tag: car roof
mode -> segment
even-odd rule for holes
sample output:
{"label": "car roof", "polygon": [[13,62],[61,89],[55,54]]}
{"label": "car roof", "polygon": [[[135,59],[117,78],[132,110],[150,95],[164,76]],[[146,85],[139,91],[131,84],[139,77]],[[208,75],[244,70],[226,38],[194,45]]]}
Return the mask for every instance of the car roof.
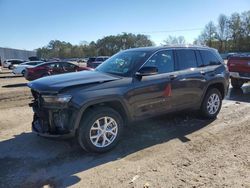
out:
{"label": "car roof", "polygon": [[6,61],[23,61],[25,60],[19,59],[6,59]]}
{"label": "car roof", "polygon": [[133,48],[125,50],[126,51],[143,51],[154,52],[159,50],[170,49],[200,49],[211,50],[215,50],[214,48],[206,47],[208,46],[192,45],[166,45],[164,46],[160,46],[154,47],[156,46],[147,47]]}
{"label": "car roof", "polygon": [[47,64],[60,63],[66,63],[73,64],[73,63],[66,61],[52,61],[50,62],[45,62],[38,65],[37,64],[37,68],[38,66],[42,66]]}

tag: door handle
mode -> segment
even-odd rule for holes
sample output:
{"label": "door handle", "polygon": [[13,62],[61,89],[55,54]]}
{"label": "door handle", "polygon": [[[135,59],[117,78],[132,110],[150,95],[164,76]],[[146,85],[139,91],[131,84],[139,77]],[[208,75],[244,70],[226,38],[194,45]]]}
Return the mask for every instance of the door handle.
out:
{"label": "door handle", "polygon": [[169,76],[170,80],[173,80],[177,78],[179,76],[175,75],[171,75]]}

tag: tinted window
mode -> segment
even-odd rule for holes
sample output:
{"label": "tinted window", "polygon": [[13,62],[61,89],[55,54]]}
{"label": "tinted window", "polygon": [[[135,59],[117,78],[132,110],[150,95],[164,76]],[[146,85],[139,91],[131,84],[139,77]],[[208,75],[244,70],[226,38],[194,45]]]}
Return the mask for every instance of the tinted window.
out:
{"label": "tinted window", "polygon": [[188,68],[193,68],[197,67],[196,57],[195,55],[195,51],[193,50],[188,50],[185,49],[181,50],[176,50],[177,59],[178,59],[179,70],[190,69]]}
{"label": "tinted window", "polygon": [[94,62],[96,58],[89,58],[87,62],[89,63]]}
{"label": "tinted window", "polygon": [[20,64],[24,62],[17,60],[10,60],[12,61],[8,61],[11,62],[13,64]]}
{"label": "tinted window", "polygon": [[198,52],[200,51],[195,51],[197,61],[198,67],[204,66],[203,65],[203,64],[200,53]]}
{"label": "tinted window", "polygon": [[104,59],[102,58],[96,58],[95,61],[104,61]]}
{"label": "tinted window", "polygon": [[71,63],[66,63],[66,62],[62,64],[63,67],[68,68],[75,68],[77,66]]}
{"label": "tinted window", "polygon": [[213,52],[205,50],[200,50],[201,55],[203,62],[204,66],[211,65],[221,64],[220,63],[218,59],[214,54]]}
{"label": "tinted window", "polygon": [[24,63],[27,65],[36,65],[38,63],[32,62],[28,63]]}
{"label": "tinted window", "polygon": [[173,51],[171,50],[165,50],[157,53],[150,58],[144,66],[153,66],[158,68],[158,73],[166,73],[174,71],[174,66]]}
{"label": "tinted window", "polygon": [[97,71],[124,76],[129,76],[134,70],[133,68],[139,64],[140,63],[145,62],[148,56],[147,52],[141,51],[123,51],[116,54],[108,59],[96,68]]}
{"label": "tinted window", "polygon": [[59,68],[60,67],[59,63],[53,63],[46,65],[51,68]]}

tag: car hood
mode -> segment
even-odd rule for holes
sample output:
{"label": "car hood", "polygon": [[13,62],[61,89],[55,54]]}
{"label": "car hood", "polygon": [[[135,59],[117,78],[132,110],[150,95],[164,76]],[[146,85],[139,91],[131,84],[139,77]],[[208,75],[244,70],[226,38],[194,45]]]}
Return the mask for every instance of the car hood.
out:
{"label": "car hood", "polygon": [[82,71],[80,72],[72,73],[68,73],[59,75],[44,77],[28,83],[28,87],[40,93],[57,93],[68,88],[87,85],[95,84],[116,80],[121,78],[114,76],[96,71]]}

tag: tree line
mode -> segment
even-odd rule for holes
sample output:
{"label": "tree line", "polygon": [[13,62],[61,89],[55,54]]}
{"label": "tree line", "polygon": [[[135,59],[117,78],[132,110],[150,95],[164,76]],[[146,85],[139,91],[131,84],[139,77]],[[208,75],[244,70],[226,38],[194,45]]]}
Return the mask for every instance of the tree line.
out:
{"label": "tree line", "polygon": [[218,23],[215,23],[211,21],[207,24],[202,32],[194,42],[194,44],[206,45],[217,49],[222,53],[225,52],[250,52],[250,11],[244,11],[246,12],[238,13],[234,13],[229,16],[227,16],[223,14],[219,15],[217,22]]}
{"label": "tree line", "polygon": [[56,40],[51,40],[47,46],[37,49],[37,56],[41,58],[68,58],[100,56],[110,56],[124,49],[140,47],[153,46],[154,44],[147,35],[139,34],[136,35],[131,33],[121,33],[123,34],[113,35],[107,36],[100,39],[95,42],[93,41],[88,44],[87,42],[77,45],[73,45],[68,42]]}

